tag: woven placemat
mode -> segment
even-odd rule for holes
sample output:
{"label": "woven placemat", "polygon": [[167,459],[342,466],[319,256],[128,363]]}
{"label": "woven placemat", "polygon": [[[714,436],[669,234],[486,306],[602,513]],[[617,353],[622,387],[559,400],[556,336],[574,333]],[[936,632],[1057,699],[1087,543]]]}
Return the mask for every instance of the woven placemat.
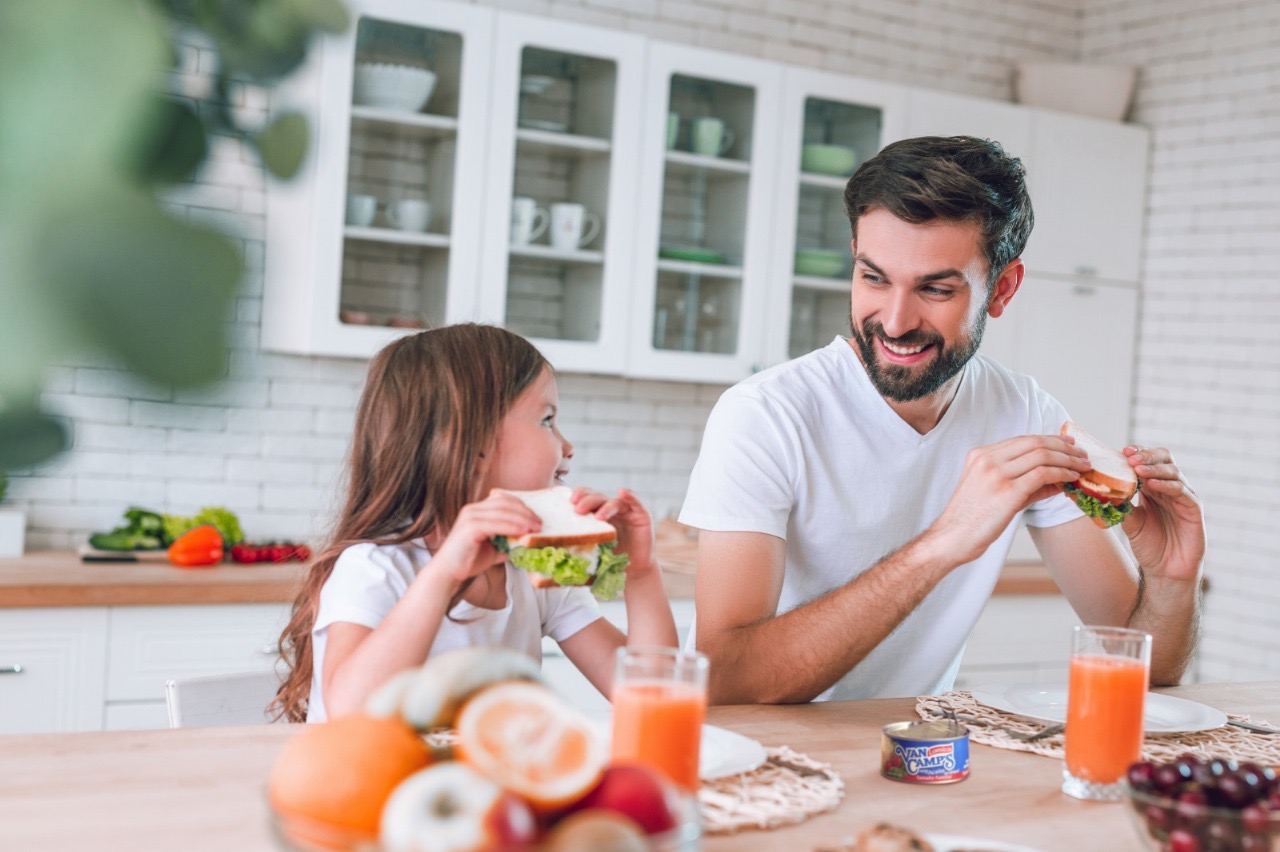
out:
{"label": "woven placemat", "polygon": [[[1046,723],[986,706],[978,702],[966,690],[916,698],[916,710],[922,719],[940,718],[953,711],[970,731],[970,741],[999,748],[1034,753],[1060,759],[1064,757],[1064,737],[1061,733],[1030,742],[1021,741],[1010,736],[1009,731],[1032,733],[1044,727]],[[1153,761],[1169,761],[1186,752],[1196,752],[1209,756],[1254,762],[1271,766],[1280,765],[1280,736],[1254,733],[1234,726],[1225,725],[1208,731],[1146,734],[1141,757]],[[1230,719],[1269,724],[1240,714],[1226,714]]]}
{"label": "woven placemat", "polygon": [[766,748],[766,761],[758,768],[749,772],[702,782],[699,793],[704,834],[730,834],[747,829],[769,829],[800,822],[814,815],[834,808],[843,798],[844,784],[838,773],[829,765],[783,746]]}

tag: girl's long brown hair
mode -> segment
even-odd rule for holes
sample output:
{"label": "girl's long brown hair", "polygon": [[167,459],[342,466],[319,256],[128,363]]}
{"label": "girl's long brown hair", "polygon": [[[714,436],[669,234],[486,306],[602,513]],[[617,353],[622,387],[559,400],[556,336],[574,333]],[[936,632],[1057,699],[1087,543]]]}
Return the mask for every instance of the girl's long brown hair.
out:
{"label": "girl's long brown hair", "polygon": [[290,669],[269,709],[275,717],[297,722],[306,718],[313,673],[312,633],[321,590],[342,550],[354,544],[369,541],[385,544],[402,543],[434,533],[446,534],[463,506],[479,498],[477,470],[482,455],[493,445],[499,425],[515,399],[549,364],[527,340],[500,328],[474,324],[459,324],[399,338],[373,357],[358,406],[346,471],[346,498],[329,540],[309,570],[280,639],[280,654]]}

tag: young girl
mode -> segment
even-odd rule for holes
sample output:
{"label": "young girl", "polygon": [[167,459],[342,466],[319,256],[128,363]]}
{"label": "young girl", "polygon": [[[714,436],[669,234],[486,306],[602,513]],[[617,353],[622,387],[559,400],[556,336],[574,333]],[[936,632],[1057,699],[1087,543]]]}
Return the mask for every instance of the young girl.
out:
{"label": "young girl", "polygon": [[494,536],[517,536],[539,529],[541,520],[517,498],[492,489],[529,490],[557,485],[567,474],[573,446],[557,431],[558,396],[554,372],[538,351],[522,337],[495,327],[465,324],[409,335],[389,344],[373,359],[358,407],[348,470],[348,491],[331,543],[313,563],[281,639],[282,654],[291,669],[272,707],[288,721],[319,721],[361,709],[369,695],[399,670],[422,664],[431,654],[465,645],[502,645],[541,659],[541,638],[548,635],[605,696],[610,692],[616,648],[626,643],[673,646],[678,642],[672,615],[652,552],[653,536],[649,514],[633,494],[623,489],[612,499],[585,489],[574,490],[575,507],[612,523],[619,532],[618,551],[630,555],[625,595],[630,638],[604,619],[588,587],[535,589],[526,573],[507,564],[490,542]]}

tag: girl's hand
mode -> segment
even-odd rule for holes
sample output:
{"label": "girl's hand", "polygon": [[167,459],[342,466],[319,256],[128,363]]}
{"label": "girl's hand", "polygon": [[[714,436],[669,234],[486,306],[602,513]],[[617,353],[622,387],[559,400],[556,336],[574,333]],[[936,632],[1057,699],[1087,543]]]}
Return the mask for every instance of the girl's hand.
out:
{"label": "girl's hand", "polygon": [[496,536],[516,537],[541,530],[541,519],[519,499],[510,494],[495,489],[484,499],[463,507],[448,534],[434,550],[432,564],[448,572],[454,581],[459,583],[505,561],[505,555],[492,545],[491,539]]}
{"label": "girl's hand", "polygon": [[629,564],[626,570],[628,576],[637,576],[658,568],[653,558],[654,544],[654,532],[651,518],[647,510],[632,491],[620,488],[615,498],[606,498],[603,494],[584,488],[576,488],[569,499],[579,513],[592,513],[595,517],[613,524],[618,532],[618,544],[615,551],[629,555]]}

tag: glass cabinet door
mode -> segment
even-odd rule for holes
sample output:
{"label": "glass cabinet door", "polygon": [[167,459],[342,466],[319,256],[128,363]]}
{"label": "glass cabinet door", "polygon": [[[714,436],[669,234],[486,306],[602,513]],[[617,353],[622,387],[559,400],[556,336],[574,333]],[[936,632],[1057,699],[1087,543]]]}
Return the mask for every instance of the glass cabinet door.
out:
{"label": "glass cabinet door", "polygon": [[741,57],[668,45],[654,45],[650,52],[649,86],[645,116],[645,146],[637,224],[636,303],[630,374],[654,378],[733,381],[748,375],[762,354],[757,331],[766,283],[768,205],[776,137],[775,112],[779,78],[777,66]]}
{"label": "glass cabinet door", "polygon": [[343,264],[339,320],[346,324],[373,324],[410,328],[437,326],[446,322],[449,240],[454,160],[457,150],[457,100],[462,40],[460,34],[360,16],[357,27],[344,224]]}
{"label": "glass cabinet door", "polygon": [[627,300],[636,154],[644,41],[626,34],[517,15],[500,18],[495,45],[492,117],[488,157],[490,181],[486,205],[484,271],[480,288],[480,316],[532,339],[558,370],[617,372],[624,366]]}
{"label": "glass cabinet door", "polygon": [[892,86],[788,68],[783,110],[783,131],[773,267],[779,286],[772,290],[767,325],[768,363],[777,363],[827,345],[835,335],[849,335],[851,267],[849,222],[843,206],[843,190],[856,168],[897,135],[906,94]]}
{"label": "glass cabinet door", "polygon": [[393,0],[361,0],[352,4],[354,24],[347,34],[318,50],[320,67],[313,96],[320,107],[311,124],[317,136],[314,160],[292,188],[276,187],[269,192],[268,286],[264,306],[264,346],[295,351],[366,356],[400,333],[470,318],[474,314],[481,206],[475,188],[483,173],[482,136],[488,97],[487,72],[494,14],[430,1],[409,5]]}

